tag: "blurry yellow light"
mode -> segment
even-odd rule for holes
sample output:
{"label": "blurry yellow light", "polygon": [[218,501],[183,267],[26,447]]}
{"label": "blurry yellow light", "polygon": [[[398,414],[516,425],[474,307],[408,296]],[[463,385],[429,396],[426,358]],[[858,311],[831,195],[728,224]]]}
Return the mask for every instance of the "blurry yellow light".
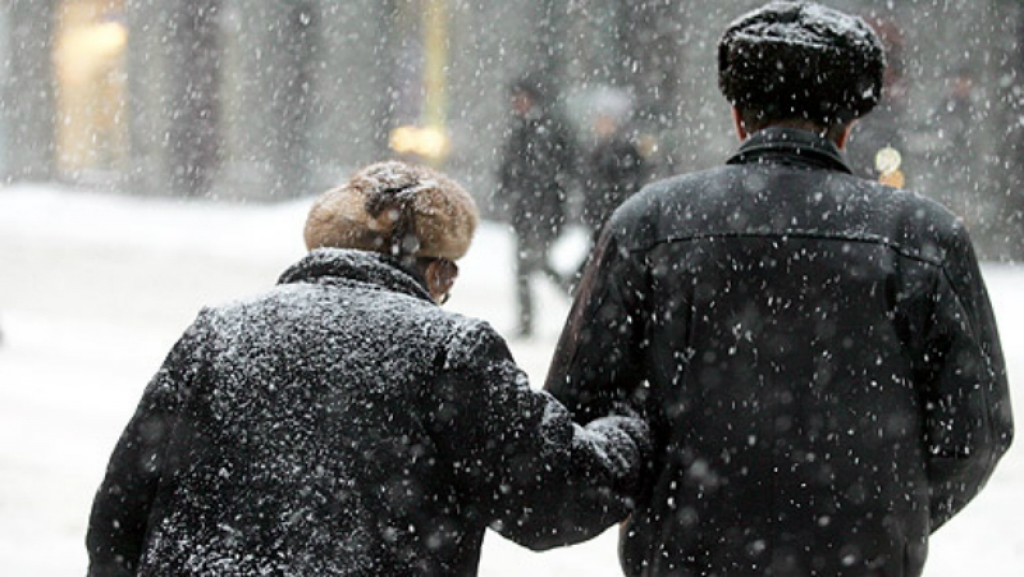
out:
{"label": "blurry yellow light", "polygon": [[450,141],[446,133],[441,127],[433,126],[424,127],[408,126],[401,126],[393,130],[389,139],[390,147],[396,152],[403,154],[415,154],[433,160],[438,160],[444,158],[450,150]]}
{"label": "blurry yellow light", "polygon": [[890,173],[898,171],[902,164],[902,154],[893,147],[887,146],[877,152],[875,158],[875,166],[878,171],[882,173]]}
{"label": "blurry yellow light", "polygon": [[98,52],[111,55],[117,54],[123,50],[127,44],[128,38],[128,32],[126,28],[123,24],[116,22],[108,22],[97,25],[94,30],[94,41]]}
{"label": "blurry yellow light", "polygon": [[98,69],[102,69],[112,59],[120,55],[128,44],[128,30],[123,24],[116,22],[105,22],[70,30],[64,34],[60,41],[56,56],[61,68],[62,75],[65,80],[74,84],[89,82]]}
{"label": "blurry yellow light", "polygon": [[110,57],[118,54],[127,46],[128,32],[125,26],[117,22],[105,22],[69,32],[66,39],[68,50],[78,53],[85,53],[95,57]]}
{"label": "blurry yellow light", "polygon": [[406,153],[411,151],[414,139],[413,132],[415,127],[405,126],[401,126],[394,129],[391,133],[389,140],[390,147],[397,152],[402,153]]}
{"label": "blurry yellow light", "polygon": [[903,172],[899,170],[883,173],[879,177],[879,182],[886,185],[896,188],[904,188],[905,184],[905,176]]}

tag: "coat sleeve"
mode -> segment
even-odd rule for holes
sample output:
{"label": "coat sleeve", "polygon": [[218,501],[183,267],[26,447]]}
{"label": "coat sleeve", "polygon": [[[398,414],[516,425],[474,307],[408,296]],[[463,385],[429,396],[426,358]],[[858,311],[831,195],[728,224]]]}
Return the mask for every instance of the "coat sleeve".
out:
{"label": "coat sleeve", "polygon": [[924,398],[930,493],[931,527],[934,531],[964,508],[983,487],[1012,441],[1013,427],[1007,377],[994,315],[973,249],[965,231],[959,228],[936,284],[924,358]]}
{"label": "coat sleeve", "polygon": [[154,501],[166,455],[163,447],[171,434],[190,380],[194,378],[200,362],[201,318],[188,329],[171,350],[161,367],[146,388],[133,416],[122,433],[109,461],[104,479],[94,498],[86,540],[89,557],[89,577],[107,577],[134,575],[143,550],[148,518]]}
{"label": "coat sleeve", "polygon": [[427,413],[432,415],[432,435],[445,462],[450,463],[454,482],[479,517],[504,536],[536,551],[589,539],[630,514],[641,468],[649,453],[646,423],[626,412],[583,426],[573,423],[567,410],[548,393],[531,388],[525,374],[517,367],[504,341],[484,322],[466,329],[451,343],[435,386]]}
{"label": "coat sleeve", "polygon": [[617,224],[613,221],[605,229],[586,267],[567,321],[557,346],[544,388],[566,405],[576,420],[584,423],[611,413],[616,405],[625,403],[641,411],[647,397],[646,376],[642,363],[646,347],[644,321],[646,283],[644,274],[631,255],[617,241]]}

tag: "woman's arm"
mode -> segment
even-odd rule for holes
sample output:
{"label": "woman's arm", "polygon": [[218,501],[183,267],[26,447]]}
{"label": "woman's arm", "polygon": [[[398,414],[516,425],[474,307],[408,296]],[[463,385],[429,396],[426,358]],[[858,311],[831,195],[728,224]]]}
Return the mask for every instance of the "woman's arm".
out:
{"label": "woman's arm", "polygon": [[515,364],[504,341],[486,323],[479,323],[462,332],[452,343],[434,388],[432,416],[433,436],[460,489],[501,534],[525,546],[540,549],[586,540],[626,517],[632,511],[634,494],[639,488],[640,472],[650,453],[647,424],[642,420],[624,413],[581,426],[573,422],[568,411],[551,394],[531,388],[524,373]]}

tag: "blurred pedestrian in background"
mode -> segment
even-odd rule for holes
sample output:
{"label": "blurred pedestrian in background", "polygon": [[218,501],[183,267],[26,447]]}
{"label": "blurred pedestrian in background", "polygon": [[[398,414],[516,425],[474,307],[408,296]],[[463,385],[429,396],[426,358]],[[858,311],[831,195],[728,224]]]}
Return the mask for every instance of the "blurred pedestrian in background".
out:
{"label": "blurred pedestrian in background", "polygon": [[946,75],[943,95],[930,112],[926,126],[927,144],[925,155],[926,166],[930,176],[927,182],[927,193],[974,226],[979,224],[977,211],[979,207],[978,183],[982,177],[975,134],[980,124],[975,103],[976,73],[969,65],[964,64],[953,69]]}
{"label": "blurred pedestrian in background", "polygon": [[649,175],[647,162],[636,139],[630,130],[633,110],[630,96],[623,90],[606,87],[596,93],[590,105],[592,109],[591,124],[593,143],[581,167],[582,221],[589,234],[590,243],[571,284],[577,285],[590,250],[595,245],[607,220],[619,205],[642,187]]}
{"label": "blurred pedestrian in background", "polygon": [[565,225],[567,195],[577,175],[578,147],[575,137],[567,121],[555,106],[551,89],[540,76],[530,74],[519,78],[510,86],[511,125],[503,147],[498,174],[498,188],[494,201],[510,221],[516,237],[516,269],[515,273],[517,314],[516,335],[527,338],[533,334],[534,301],[531,281],[538,273],[545,276],[561,289],[566,288],[568,281],[551,265],[549,252]]}
{"label": "blurred pedestrian in background", "polygon": [[598,96],[592,123],[595,143],[587,156],[581,171],[583,176],[582,189],[583,197],[582,220],[589,230],[593,242],[595,242],[608,218],[621,203],[642,187],[647,176],[646,162],[638,144],[629,130],[632,111],[632,105],[628,95],[620,91],[609,91]]}

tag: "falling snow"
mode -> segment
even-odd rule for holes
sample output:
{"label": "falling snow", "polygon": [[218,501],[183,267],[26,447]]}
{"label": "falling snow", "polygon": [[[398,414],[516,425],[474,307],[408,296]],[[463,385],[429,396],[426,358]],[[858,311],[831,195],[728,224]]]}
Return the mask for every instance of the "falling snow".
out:
{"label": "falling snow", "polygon": [[[716,44],[725,29],[760,1],[595,0],[426,0],[415,2],[296,0],[251,3],[240,0],[13,0],[0,7],[0,575],[53,577],[84,573],[87,513],[113,447],[147,383],[181,333],[205,306],[232,303],[217,322],[238,334],[243,310],[305,254],[301,230],[314,195],[335,185],[356,167],[396,156],[439,166],[474,195],[484,219],[447,308],[489,322],[504,336],[534,387],[543,383],[586,254],[611,210],[643,183],[719,166],[737,147],[728,104],[718,89]],[[848,96],[881,103],[854,127],[845,155],[855,174],[937,200],[962,219],[978,252],[1000,327],[1014,401],[1024,398],[1024,70],[1024,3],[1004,0],[833,0],[825,4],[861,16],[880,35],[889,65],[882,88],[853,86]],[[1016,576],[1023,565],[1024,443],[1017,440],[978,499],[932,538],[924,577]],[[620,575],[614,528],[583,545],[536,555],[488,531],[481,564],[482,576]],[[708,303],[702,319],[723,310],[728,292],[778,266],[825,270],[829,254],[813,249],[794,252],[786,263],[770,258],[715,263],[737,279],[717,288],[695,280],[690,289]],[[510,222],[553,243],[550,266],[529,282],[535,315],[530,339],[516,313],[515,241]],[[716,353],[681,347],[671,357],[680,366],[748,358],[769,321],[748,307],[723,326],[729,344]],[[840,292],[835,277],[796,295],[764,293],[768,311],[813,310],[816,337],[835,337],[840,298],[809,299]],[[769,207],[765,226],[827,231],[872,198],[836,203],[819,191],[806,191],[813,210],[795,217],[783,206]],[[740,461],[739,452],[768,450],[774,439],[736,427],[734,447],[687,462],[680,479],[710,490],[729,486],[715,464]],[[696,228],[716,217],[735,231],[746,230],[769,197],[757,193],[720,216],[679,205],[678,215]],[[764,34],[789,46],[818,42],[794,23],[823,30],[837,23],[832,12],[810,7],[799,22],[771,22]],[[543,80],[547,109],[518,118],[509,105],[509,85],[525,75]],[[837,381],[840,351],[818,349],[812,363],[814,387]],[[906,428],[906,420],[872,410],[863,420],[880,440]],[[245,395],[226,394],[244,380],[227,382],[211,408],[226,420]],[[667,505],[687,527],[699,523],[699,508],[675,496]],[[908,385],[906,378],[886,374],[864,382],[870,394]],[[821,466],[834,457],[819,451],[793,455],[792,466]],[[810,518],[824,534],[842,523],[840,513],[817,511]],[[679,320],[682,296],[652,314],[656,322]],[[845,567],[864,562],[865,553],[850,544],[835,553]],[[224,571],[236,561],[211,554],[198,569]],[[213,471],[212,478],[228,484],[237,473],[238,459]],[[226,522],[217,527],[228,546],[242,537],[238,526]],[[637,317],[608,318],[608,331],[629,331]],[[771,542],[753,538],[744,550],[755,557],[772,548]],[[267,350],[281,337],[269,322],[259,327]],[[871,487],[855,484],[847,490],[852,501],[870,498]],[[270,477],[287,476],[297,462],[281,458]],[[685,399],[666,409],[676,418],[694,409]],[[300,528],[309,518],[291,510],[282,523]],[[424,537],[428,548],[444,544],[443,527]],[[540,184],[525,192],[515,189],[531,171]],[[765,249],[767,255],[799,240],[784,237]],[[845,427],[831,433],[847,441],[863,431]],[[936,259],[935,245],[925,245],[913,258]],[[751,173],[743,185],[758,191],[766,182]],[[411,529],[391,526],[383,536],[397,540]],[[911,234],[926,215],[905,215]],[[771,423],[782,431],[797,425],[787,417]],[[834,250],[844,257],[857,249],[847,242]],[[840,37],[857,38],[856,29],[839,26]],[[847,350],[860,344],[848,336],[836,344]],[[367,537],[353,530],[344,539],[359,544]],[[288,440],[296,427],[271,427]],[[273,394],[295,394],[284,382]],[[883,366],[885,350],[869,361]],[[664,277],[672,263],[651,271]]]}
{"label": "falling snow", "polygon": [[[86,559],[83,541],[89,506],[112,447],[144,387],[170,347],[202,306],[234,300],[263,291],[303,252],[300,230],[309,201],[264,207],[230,207],[216,203],[137,199],[25,186],[7,190],[0,197],[0,323],[5,336],[0,351],[0,543],[0,567],[4,574],[49,577],[83,573]],[[1024,488],[1024,449],[1014,445],[988,487],[965,512],[933,536],[927,577],[958,577],[976,572],[998,577],[1014,577],[1024,562],[1024,542],[1017,528],[1023,511],[1019,497]],[[461,263],[462,273],[448,308],[489,320],[503,333],[515,325],[511,309],[493,304],[511,300],[510,238],[504,227],[485,222],[473,248]],[[535,554],[489,532],[481,561],[482,576],[589,574],[597,576],[620,576],[616,554],[617,531],[612,529],[587,544]],[[985,270],[1003,335],[1014,392],[1020,397],[1020,375],[1024,375],[1024,304],[1018,299],[1024,268],[986,263]],[[543,322],[534,341],[511,341],[512,351],[536,384],[542,380],[569,302],[556,289],[539,285]],[[587,240],[583,231],[574,231],[556,249],[557,262],[569,269]],[[708,475],[707,467],[695,462],[691,474]]]}

